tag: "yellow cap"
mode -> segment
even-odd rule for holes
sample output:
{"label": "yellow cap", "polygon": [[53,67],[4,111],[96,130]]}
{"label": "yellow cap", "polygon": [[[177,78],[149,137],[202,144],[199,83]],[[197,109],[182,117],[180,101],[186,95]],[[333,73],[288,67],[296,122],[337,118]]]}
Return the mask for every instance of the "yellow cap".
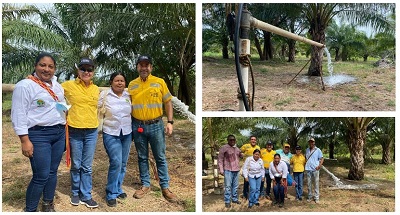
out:
{"label": "yellow cap", "polygon": [[285,142],[284,147],[290,147],[290,144],[286,143]]}

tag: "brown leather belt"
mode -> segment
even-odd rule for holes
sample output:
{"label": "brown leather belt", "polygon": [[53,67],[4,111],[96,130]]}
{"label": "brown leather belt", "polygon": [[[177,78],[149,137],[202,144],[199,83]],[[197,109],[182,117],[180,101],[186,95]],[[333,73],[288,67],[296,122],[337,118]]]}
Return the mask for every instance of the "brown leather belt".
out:
{"label": "brown leather belt", "polygon": [[161,119],[162,121],[162,117],[161,116],[154,119],[150,120],[140,120],[132,117],[132,119],[140,124],[147,125],[158,123]]}

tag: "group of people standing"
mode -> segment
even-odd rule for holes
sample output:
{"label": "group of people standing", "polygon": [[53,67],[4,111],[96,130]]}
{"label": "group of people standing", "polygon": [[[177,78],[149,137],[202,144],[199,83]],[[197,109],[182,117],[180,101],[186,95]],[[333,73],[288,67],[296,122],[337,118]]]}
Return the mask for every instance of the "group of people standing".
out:
{"label": "group of people standing", "polygon": [[[291,185],[296,187],[296,200],[302,201],[304,171],[307,176],[308,193],[307,202],[311,202],[313,200],[319,204],[319,171],[322,166],[324,158],[321,150],[315,146],[315,141],[313,137],[308,140],[309,146],[306,151],[304,156],[300,145],[295,146],[296,153],[294,155],[290,153],[290,145],[287,143],[283,144],[284,148],[274,151],[272,141],[267,141],[265,148],[260,149],[257,143],[257,139],[254,135],[250,137],[250,142],[244,145],[239,149],[236,145],[236,139],[234,135],[228,135],[227,139],[228,143],[222,146],[219,151],[218,158],[218,163],[219,173],[224,176],[224,189],[225,187],[224,197],[225,207],[230,208],[232,203],[241,204],[238,194],[239,178],[239,174],[244,177],[243,193],[242,197],[248,201],[248,208],[260,205],[259,200],[262,195],[267,199],[273,200],[273,204],[283,208],[285,198],[287,198],[287,187]],[[241,168],[239,163],[241,159],[245,159],[243,166]],[[274,200],[270,194],[272,186],[274,196]],[[291,177],[291,164],[294,181]]]}
{"label": "group of people standing", "polygon": [[[54,198],[57,181],[57,171],[65,150],[70,150],[71,165],[70,169],[71,187],[71,194],[70,203],[75,206],[82,204],[90,208],[96,208],[99,204],[92,198],[92,166],[98,135],[98,111],[101,107],[105,107],[105,111],[102,131],[103,143],[109,158],[109,167],[105,192],[107,205],[114,208],[117,204],[117,199],[125,199],[128,195],[122,190],[131,144],[133,139],[137,151],[139,171],[142,187],[134,192],[133,197],[139,199],[145,196],[150,190],[150,180],[148,159],[149,151],[148,144],[151,147],[156,163],[160,186],[165,199],[171,202],[176,202],[177,196],[169,190],[169,179],[166,152],[165,134],[170,135],[173,129],[173,121],[172,96],[163,79],[151,75],[153,68],[151,56],[141,55],[135,64],[140,77],[129,82],[128,93],[125,89],[127,81],[124,73],[118,72],[111,74],[109,82],[110,88],[101,92],[93,82],[95,67],[93,60],[88,58],[82,58],[76,68],[76,79],[59,84],[55,75],[56,67],[56,60],[50,53],[40,53],[35,60],[33,73],[17,83],[13,92],[11,115],[13,127],[21,142],[22,154],[29,158],[33,175],[26,192],[26,204],[24,211],[37,211],[40,200],[42,196],[42,212],[54,212]],[[162,118],[164,105],[168,121],[165,127]]]}

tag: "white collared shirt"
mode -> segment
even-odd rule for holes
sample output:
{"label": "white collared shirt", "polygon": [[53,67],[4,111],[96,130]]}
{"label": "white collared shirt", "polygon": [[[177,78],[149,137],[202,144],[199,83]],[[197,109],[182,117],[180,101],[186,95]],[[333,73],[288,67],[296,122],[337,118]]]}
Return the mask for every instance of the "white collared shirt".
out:
{"label": "white collared shirt", "polygon": [[273,160],[270,164],[269,170],[270,178],[272,179],[276,178],[274,177],[275,173],[278,173],[282,175],[282,178],[287,178],[288,171],[287,164],[283,161],[281,160],[277,166],[274,165],[274,161]]}
{"label": "white collared shirt", "polygon": [[253,156],[246,158],[244,165],[243,166],[243,176],[246,178],[257,178],[261,176],[264,178],[265,174],[264,164],[262,159],[260,158],[256,161]]}
{"label": "white collared shirt", "polygon": [[[64,113],[57,111],[56,106],[57,103],[49,93],[49,92],[33,81],[29,79],[25,79],[20,81],[15,85],[15,89],[13,90],[12,101],[11,115],[13,127],[17,135],[23,135],[28,134],[28,129],[37,125],[42,126],[51,126],[59,124],[65,124],[66,122]],[[53,76],[52,80],[52,87],[47,83],[45,83],[57,96],[61,102],[65,102],[64,95],[64,91],[61,85],[57,81],[57,77]]]}
{"label": "white collared shirt", "polygon": [[123,135],[127,135],[132,132],[131,115],[131,103],[130,96],[125,90],[120,98],[113,92],[111,88],[110,89],[102,91],[99,97],[98,106],[99,110],[101,109],[105,96],[107,96],[105,105],[106,111],[103,123],[103,132],[107,134],[115,136],[119,136],[122,130]]}

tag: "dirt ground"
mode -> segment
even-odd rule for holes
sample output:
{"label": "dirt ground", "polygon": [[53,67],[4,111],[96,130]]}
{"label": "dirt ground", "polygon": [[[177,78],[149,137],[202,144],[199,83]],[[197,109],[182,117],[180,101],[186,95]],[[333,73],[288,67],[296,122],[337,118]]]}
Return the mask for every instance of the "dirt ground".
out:
{"label": "dirt ground", "polygon": [[[55,210],[59,212],[140,212],[191,211],[195,211],[195,125],[187,120],[175,120],[173,135],[167,137],[167,155],[170,178],[170,188],[181,200],[177,203],[170,203],[164,199],[157,181],[152,178],[152,191],[142,199],[134,199],[132,196],[135,190],[140,187],[140,182],[138,170],[136,149],[132,144],[127,170],[123,187],[129,198],[122,201],[118,200],[117,207],[107,207],[105,199],[105,187],[107,178],[108,164],[108,157],[104,149],[101,136],[99,136],[93,164],[93,189],[92,193],[93,197],[98,203],[99,207],[95,209],[89,209],[83,205],[73,206],[70,203],[70,180],[69,171],[66,166],[64,157],[60,165],[58,173],[58,184],[56,189],[55,204]],[[32,175],[29,162],[21,153],[19,140],[13,130],[10,122],[3,119],[2,131],[2,212],[22,212],[25,205],[25,192]]]}
{"label": "dirt ground", "polygon": [[[371,62],[364,63],[360,62],[353,66],[351,62],[334,64],[334,74],[343,74],[350,75],[356,78],[356,82],[339,85],[333,87],[325,86],[326,90],[322,90],[320,77],[312,77],[308,84],[299,80],[306,78],[307,66],[291,84],[287,85],[295,76],[305,64],[307,60],[298,60],[296,64],[284,62],[262,62],[252,60],[255,82],[255,95],[254,110],[257,111],[395,111],[395,69],[383,69],[373,68],[370,66]],[[235,111],[239,110],[237,95],[237,90],[239,87],[236,73],[234,60],[230,59],[226,60],[208,57],[203,57],[202,72],[202,107],[203,111],[216,111],[231,110]],[[252,92],[251,83],[251,77],[249,72],[249,92]]]}
{"label": "dirt ground", "polygon": [[[212,187],[212,173],[210,173],[207,179],[203,179],[203,201],[202,210],[205,212],[261,212],[259,211],[268,212],[395,212],[395,184],[394,179],[382,178],[382,166],[376,165],[372,168],[365,168],[365,180],[361,181],[351,181],[346,179],[348,169],[339,166],[334,162],[325,162],[324,166],[345,184],[373,184],[377,185],[377,189],[373,190],[343,190],[333,189],[334,181],[326,172],[321,170],[320,175],[320,203],[310,202],[306,202],[307,190],[307,181],[305,177],[303,188],[303,201],[295,201],[295,190],[293,186],[288,188],[288,199],[285,199],[284,207],[280,208],[272,205],[272,201],[264,198],[260,200],[260,207],[255,206],[250,209],[247,208],[248,202],[240,197],[241,205],[233,204],[231,208],[225,208],[223,198],[223,194],[220,195],[214,194]],[[243,192],[243,178],[240,176],[238,193],[240,196]],[[223,178],[220,176],[219,182],[223,187]]]}

